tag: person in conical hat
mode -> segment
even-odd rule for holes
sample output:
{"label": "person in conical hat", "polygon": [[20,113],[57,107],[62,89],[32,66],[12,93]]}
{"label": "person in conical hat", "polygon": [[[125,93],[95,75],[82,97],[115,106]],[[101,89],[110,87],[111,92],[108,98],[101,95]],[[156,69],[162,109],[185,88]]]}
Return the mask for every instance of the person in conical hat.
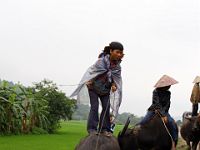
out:
{"label": "person in conical hat", "polygon": [[159,113],[164,117],[166,118],[167,117],[170,127],[171,125],[172,133],[172,137],[174,141],[177,141],[178,139],[178,132],[176,126],[174,122],[174,119],[170,116],[169,111],[171,100],[170,102],[171,93],[169,90],[171,86],[178,83],[178,81],[177,81],[171,77],[167,75],[165,75],[161,77],[154,86],[155,88],[153,92],[152,103],[152,104],[148,109],[147,113],[144,118],[140,121],[138,125],[141,126],[147,123],[155,114],[155,113]]}
{"label": "person in conical hat", "polygon": [[198,103],[200,103],[200,89],[199,85],[200,81],[200,77],[198,76],[197,75],[193,82],[194,84],[191,95],[190,100],[192,103],[192,116],[197,116],[198,114]]}
{"label": "person in conical hat", "polygon": [[163,75],[154,86],[154,87],[158,88],[163,87],[170,86],[178,83],[176,80],[171,77],[167,75]]}
{"label": "person in conical hat", "polygon": [[200,76],[196,76],[193,82],[194,83],[200,83]]}

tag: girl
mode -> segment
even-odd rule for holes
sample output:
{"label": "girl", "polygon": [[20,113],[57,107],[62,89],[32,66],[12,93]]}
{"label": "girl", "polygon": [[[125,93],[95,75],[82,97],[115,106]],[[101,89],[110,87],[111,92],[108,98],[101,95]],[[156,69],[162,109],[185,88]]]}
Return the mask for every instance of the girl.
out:
{"label": "girl", "polygon": [[[79,94],[86,84],[88,90],[85,92],[88,92],[91,106],[87,125],[87,130],[89,134],[95,134],[100,131],[107,136],[111,136],[112,135],[110,129],[111,128],[110,121],[110,98],[113,94],[114,92],[114,99],[111,105],[113,112],[112,112],[115,117],[117,115],[119,107],[121,103],[122,93],[121,65],[120,67],[120,65],[122,57],[124,56],[123,51],[123,46],[121,43],[117,42],[112,42],[109,44],[110,45],[105,47],[103,51],[99,56],[97,62],[88,69],[82,79],[78,87],[75,91],[71,96],[72,97]],[[102,111],[100,116],[100,120],[99,122],[98,113],[99,103],[98,99],[100,99],[102,106]],[[81,95],[79,95],[80,100],[81,102]],[[98,127],[99,124],[99,129]]]}

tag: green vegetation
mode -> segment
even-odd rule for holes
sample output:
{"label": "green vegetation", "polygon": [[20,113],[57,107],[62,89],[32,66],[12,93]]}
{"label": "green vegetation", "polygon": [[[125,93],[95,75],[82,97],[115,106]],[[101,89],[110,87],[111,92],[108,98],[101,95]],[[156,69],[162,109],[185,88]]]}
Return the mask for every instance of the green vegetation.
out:
{"label": "green vegetation", "polygon": [[80,138],[84,137],[86,135],[86,131],[85,128],[86,122],[81,122],[75,121],[77,122],[71,121],[61,122],[62,129],[61,127],[56,133],[52,134],[35,135],[31,134],[27,135],[18,135],[4,136],[0,137],[0,149],[3,150],[74,150],[75,145],[79,142]]}
{"label": "green vegetation", "polygon": [[44,80],[41,83],[37,83],[30,87],[26,87],[20,84],[13,84],[12,82],[4,81],[0,81],[0,135],[12,134],[31,133],[52,133],[56,131],[60,127],[59,122],[62,119],[71,119],[71,117],[75,107],[75,101],[71,100],[65,96],[63,92],[59,91],[56,85],[52,81]]}
{"label": "green vegetation", "polygon": [[[79,142],[81,138],[85,137],[87,135],[86,128],[86,122],[82,121],[67,121],[61,123],[62,128],[60,128],[57,132],[53,134],[33,135],[21,135],[15,136],[17,135],[8,136],[4,136],[0,137],[0,149],[3,150],[74,150],[75,146]],[[119,133],[118,132],[122,127],[123,126],[117,126],[115,134]]]}
{"label": "green vegetation", "polygon": [[[87,135],[86,128],[86,122],[82,121],[66,121],[61,123],[61,127],[57,132],[53,134],[33,135],[22,135],[0,136],[0,150],[73,150],[80,140],[81,139]],[[184,141],[180,139],[179,142],[178,149],[176,150],[185,150],[185,143]],[[115,132],[116,137],[118,133],[123,127],[122,125],[121,125],[117,125]]]}

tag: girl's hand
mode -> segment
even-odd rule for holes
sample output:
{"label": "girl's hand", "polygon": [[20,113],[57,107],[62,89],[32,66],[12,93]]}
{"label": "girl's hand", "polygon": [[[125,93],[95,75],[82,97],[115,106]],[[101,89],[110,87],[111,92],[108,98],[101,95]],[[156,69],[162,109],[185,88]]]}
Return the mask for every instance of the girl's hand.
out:
{"label": "girl's hand", "polygon": [[92,81],[90,80],[86,82],[87,87],[90,88],[92,84]]}
{"label": "girl's hand", "polygon": [[115,92],[117,89],[116,85],[113,84],[111,87],[112,92]]}

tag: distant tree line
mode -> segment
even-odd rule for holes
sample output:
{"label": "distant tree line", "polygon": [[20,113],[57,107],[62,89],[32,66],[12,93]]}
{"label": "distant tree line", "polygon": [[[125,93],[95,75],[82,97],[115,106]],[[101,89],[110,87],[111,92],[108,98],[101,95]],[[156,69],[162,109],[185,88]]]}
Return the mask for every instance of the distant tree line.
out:
{"label": "distant tree line", "polygon": [[[73,113],[72,118],[74,120],[87,120],[88,118],[90,108],[89,105],[85,105],[79,104],[81,105],[77,105],[76,108],[75,112]],[[135,116],[134,114],[124,112],[124,113],[118,115],[116,122],[118,124],[125,124],[126,121],[129,116],[131,119],[131,123],[129,124],[134,125],[139,122],[142,118],[142,117]]]}

